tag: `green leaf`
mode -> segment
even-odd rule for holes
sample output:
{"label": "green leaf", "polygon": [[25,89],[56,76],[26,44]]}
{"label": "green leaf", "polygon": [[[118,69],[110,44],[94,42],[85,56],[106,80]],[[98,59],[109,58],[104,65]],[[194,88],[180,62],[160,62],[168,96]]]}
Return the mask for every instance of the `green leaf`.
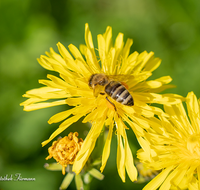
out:
{"label": "green leaf", "polygon": [[88,171],[88,173],[99,180],[103,180],[104,178],[104,176],[101,172],[94,168],[92,168],[92,169]]}
{"label": "green leaf", "polygon": [[61,171],[62,170],[62,166],[60,164],[56,163],[50,163],[52,164],[45,163],[44,168],[48,169],[46,170],[57,171]]}
{"label": "green leaf", "polygon": [[65,177],[60,187],[60,190],[62,190],[67,189],[70,184],[72,181],[74,177],[74,174],[72,173],[68,173]]}
{"label": "green leaf", "polygon": [[79,174],[77,175],[75,175],[75,182],[77,190],[84,190],[83,186],[83,182],[81,178],[81,175]]}

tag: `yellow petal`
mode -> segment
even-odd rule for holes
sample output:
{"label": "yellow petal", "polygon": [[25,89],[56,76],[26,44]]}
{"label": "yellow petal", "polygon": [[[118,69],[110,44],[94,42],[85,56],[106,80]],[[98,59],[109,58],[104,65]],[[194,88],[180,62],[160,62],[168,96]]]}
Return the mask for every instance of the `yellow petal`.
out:
{"label": "yellow petal", "polygon": [[132,70],[133,71],[135,66],[137,62],[137,58],[139,54],[139,53],[135,51],[136,52],[134,52],[128,56],[128,58],[124,60],[123,61],[122,59],[123,63],[121,67],[122,68],[118,70],[118,73],[121,74],[132,74]]}
{"label": "yellow petal", "polygon": [[169,76],[165,76],[161,77],[155,80],[161,82],[163,83],[161,84],[167,84],[171,82],[172,80],[173,79]]}
{"label": "yellow petal", "polygon": [[149,153],[144,151],[145,150],[139,149],[137,152],[137,157],[140,161],[144,162],[148,161],[147,162],[151,163],[152,160],[150,156],[149,157]]}
{"label": "yellow petal", "polygon": [[85,53],[86,51],[85,55],[86,61],[89,67],[92,71],[92,73],[100,73],[100,66],[97,60],[95,59],[93,54],[91,50],[87,47],[85,47]]}
{"label": "yellow petal", "polygon": [[117,37],[116,38],[114,47],[117,49],[122,49],[124,44],[123,40],[124,34],[123,33],[119,33]]}
{"label": "yellow petal", "polygon": [[134,122],[129,119],[129,118],[125,116],[121,117],[123,118],[123,120],[127,122],[132,129],[134,133],[138,135],[139,136],[143,136],[144,134],[144,132],[142,128]]}
{"label": "yellow petal", "polygon": [[118,139],[117,137],[118,141],[117,156],[117,167],[119,175],[124,183],[125,181],[125,152],[123,147],[122,140],[120,135],[117,135]]}
{"label": "yellow petal", "polygon": [[132,153],[130,148],[128,142],[127,136],[125,134],[125,140],[124,138],[125,142],[125,164],[126,170],[132,182],[137,180],[137,170],[135,166],[134,166]]}
{"label": "yellow petal", "polygon": [[173,165],[169,167],[164,170],[153,179],[142,189],[144,190],[156,190],[163,182],[168,175],[170,171],[175,167]]}
{"label": "yellow petal", "polygon": [[183,106],[181,102],[180,104],[172,105],[164,105],[164,109],[166,113],[168,113],[171,117],[172,122],[176,125],[179,130],[179,133],[183,135],[183,136],[187,136],[187,134],[191,134],[194,133],[194,130],[192,126],[191,125],[190,121],[188,119],[187,115]]}
{"label": "yellow petal", "polygon": [[[121,33],[119,33],[115,41],[114,49],[113,47],[111,50],[112,58],[113,59],[106,64],[109,65],[108,69],[108,73],[111,73],[109,74],[114,75],[116,72],[116,68],[119,64],[119,60],[121,60],[121,52],[123,48],[124,45],[123,38],[124,35]],[[110,58],[110,56],[108,55],[109,57],[107,58]]]}
{"label": "yellow petal", "polygon": [[133,40],[128,38],[125,45],[123,49],[123,51],[122,55],[123,59],[126,59],[128,56],[130,52],[130,49],[133,43]]}
{"label": "yellow petal", "polygon": [[65,119],[71,115],[71,113],[72,115],[74,111],[77,110],[77,107],[64,111],[60,112],[52,116],[48,121],[49,124],[56,123],[57,123]]}
{"label": "yellow petal", "polygon": [[159,58],[154,58],[154,59],[148,62],[147,63],[144,68],[143,71],[148,71],[152,72],[157,69],[160,65],[161,63],[161,59]]}
{"label": "yellow petal", "polygon": [[82,145],[81,149],[76,158],[76,160],[80,160],[90,147],[93,144],[95,144],[97,139],[100,134],[101,131],[103,127],[102,123],[103,125],[102,121],[100,124],[94,124],[90,130],[87,136]]}
{"label": "yellow petal", "polygon": [[150,160],[151,153],[150,149],[151,151],[149,143],[142,137],[137,137],[137,139],[139,143],[142,148],[146,153],[146,155],[147,155],[149,156],[145,159]]}
{"label": "yellow petal", "polygon": [[195,131],[195,133],[200,133],[200,116],[199,105],[196,97],[193,92],[192,92],[188,93],[188,94],[186,98],[186,102],[187,104],[188,114],[189,116],[193,127]]}
{"label": "yellow petal", "polygon": [[93,57],[93,60],[97,68],[101,68],[100,67],[96,65],[98,65],[97,57],[95,53],[93,42],[91,32],[90,32],[88,23],[86,23],[85,26],[85,40],[86,44],[90,51]]}
{"label": "yellow petal", "polygon": [[129,86],[130,91],[135,92],[141,92],[136,90],[139,89],[140,89],[141,82],[144,81],[149,78],[152,74],[153,73],[147,72],[143,72],[135,75],[130,75],[135,77],[131,78],[133,79],[129,78],[131,79],[127,82],[128,88]]}
{"label": "yellow petal", "polygon": [[164,85],[160,87],[155,89],[151,89],[151,92],[154,93],[159,93],[164,91],[165,90],[173,88],[176,88],[176,85],[168,84],[169,85]]}
{"label": "yellow petal", "polygon": [[40,58],[37,58],[37,60],[41,66],[48,70],[52,70],[50,71],[54,70],[51,64],[44,59],[43,60],[43,56],[40,56]]}
{"label": "yellow petal", "polygon": [[157,88],[158,88],[162,86],[163,84],[159,81],[153,80],[151,81],[147,81],[140,85],[140,88],[146,89],[147,88],[152,88],[150,89]]}
{"label": "yellow petal", "polygon": [[61,88],[61,89],[65,89],[65,86],[63,86],[61,87],[61,86],[53,82],[54,81],[46,80],[39,80],[39,83],[47,86],[55,89],[60,89],[60,86]]}
{"label": "yellow petal", "polygon": [[[89,148],[92,145],[90,144],[95,144],[97,139],[99,136],[103,127],[103,125],[104,125],[107,114],[107,108],[104,108],[104,110],[98,112],[102,114],[100,115],[99,113],[99,115],[92,126],[88,134],[81,147],[81,149],[78,154],[76,158],[76,160],[79,160]],[[96,109],[100,109],[99,107]]]}
{"label": "yellow petal", "polygon": [[85,61],[82,56],[80,52],[77,47],[72,44],[71,43],[68,47],[70,51],[76,60],[77,59],[78,59],[82,61],[82,62],[86,62]]}
{"label": "yellow petal", "polygon": [[95,143],[93,143],[80,159],[76,159],[74,162],[72,170],[74,172],[77,174],[79,174],[87,161],[89,157],[95,146]]}
{"label": "yellow petal", "polygon": [[69,52],[64,46],[64,45],[59,42],[57,44],[58,49],[60,53],[64,59],[69,59],[74,60],[70,53]]}
{"label": "yellow petal", "polygon": [[172,80],[170,76],[165,76],[158,79],[149,81],[146,81],[137,85],[134,89],[138,91],[142,91],[142,89],[145,89],[147,92],[150,88],[152,93],[152,90],[156,89],[160,89],[165,87],[166,86],[168,85],[163,85],[168,83]]}
{"label": "yellow petal", "polygon": [[[62,66],[58,65],[54,65],[52,66],[54,69],[54,71],[58,72],[62,78],[66,81],[67,84],[75,85],[74,79],[79,77],[78,76],[77,71],[76,73],[63,68]],[[72,68],[71,70],[73,70]]]}
{"label": "yellow petal", "polygon": [[38,97],[39,95],[39,97],[43,94],[45,94],[53,92],[57,92],[62,91],[61,89],[57,89],[49,87],[40,87],[42,88],[38,88],[27,91],[26,94],[23,95],[23,97],[33,97],[31,96]]}
{"label": "yellow petal", "polygon": [[[69,69],[76,72],[78,70],[79,72],[79,68],[77,66],[77,64],[76,64],[74,59],[65,47],[60,43],[57,44],[59,51],[63,57],[64,61],[65,59],[65,64],[62,66],[66,66],[63,68]],[[62,71],[61,73],[63,73]],[[67,74],[66,76],[68,76]]]}
{"label": "yellow petal", "polygon": [[100,170],[102,173],[105,167],[110,154],[110,149],[112,136],[113,128],[114,124],[113,126],[113,121],[111,121],[109,125],[109,129],[108,136],[107,136],[103,151],[102,156],[102,165],[100,169]]}
{"label": "yellow petal", "polygon": [[166,104],[166,103],[170,104],[174,104],[181,103],[181,102],[184,98],[182,96],[174,94],[164,94],[160,95],[162,94],[150,93],[146,93],[146,97],[147,95],[150,99],[151,100],[147,103],[153,103]]}
{"label": "yellow petal", "polygon": [[131,119],[131,120],[141,127],[145,129],[149,128],[150,127],[148,122],[144,119],[143,118],[142,116],[138,115],[132,115],[127,113],[127,114]]}
{"label": "yellow petal", "polygon": [[41,103],[37,103],[24,106],[24,110],[27,111],[31,111],[40,109],[49,107],[53,107],[54,106],[66,104],[65,100],[58,100],[60,101],[49,102]]}
{"label": "yellow petal", "polygon": [[96,119],[99,113],[97,110],[94,110],[84,118],[82,122],[85,123],[93,121]]}
{"label": "yellow petal", "polygon": [[107,68],[108,66],[105,61],[106,56],[105,51],[106,48],[105,45],[106,47],[105,40],[101,34],[99,34],[98,36],[97,34],[98,46],[99,55],[101,62],[103,71],[106,72],[107,72],[108,69]]}
{"label": "yellow petal", "polygon": [[89,26],[87,22],[85,25],[85,40],[86,44],[90,49],[94,49],[94,47],[92,37],[90,29],[89,31]]}
{"label": "yellow petal", "polygon": [[[24,101],[25,102],[20,103],[20,106],[24,106],[25,107],[31,104],[32,104],[40,102],[48,100],[46,99],[39,98],[35,97],[37,98],[33,97],[34,98],[28,97],[30,98]],[[26,97],[28,96],[23,96]]]}
{"label": "yellow petal", "polygon": [[147,63],[154,55],[154,53],[153,52],[147,53],[146,51],[142,53],[141,53],[138,58],[139,61],[141,59],[140,65],[139,63],[138,66],[134,69],[134,73],[137,74],[141,72],[141,71]]}
{"label": "yellow petal", "polygon": [[76,159],[73,166],[73,171],[77,173],[79,173],[82,169],[89,157],[95,146],[97,138],[98,138],[100,134],[104,124],[106,115],[105,117],[100,120],[97,120],[95,124],[93,125],[88,134],[81,147],[81,149],[78,154],[77,153]]}
{"label": "yellow petal", "polygon": [[78,59],[74,62],[76,62],[77,67],[79,67],[79,74],[83,76],[84,78],[88,78],[89,80],[89,78],[92,74],[92,72],[90,68],[85,64],[84,63],[84,62]]}
{"label": "yellow petal", "polygon": [[199,190],[199,180],[196,179],[196,177],[193,177],[188,186],[188,189],[191,190]]}
{"label": "yellow petal", "polygon": [[48,140],[42,142],[42,146],[45,146],[47,144],[53,139],[67,128],[73,123],[79,120],[83,115],[81,113],[80,115],[76,115],[72,117],[71,117],[64,122],[63,121],[61,128],[59,125],[59,128],[54,131],[51,135]]}
{"label": "yellow petal", "polygon": [[171,180],[178,174],[179,176],[179,171],[177,168],[173,170],[165,180],[159,189],[160,190],[169,190],[171,187]]}
{"label": "yellow petal", "polygon": [[59,85],[60,90],[61,89],[65,89],[67,85],[65,81],[64,81],[60,78],[57,77],[53,75],[48,74],[47,77],[48,78],[52,80],[55,84]]}
{"label": "yellow petal", "polygon": [[112,29],[109,25],[106,29],[106,31],[103,35],[103,38],[104,36],[106,46],[105,49],[106,55],[108,53],[110,49],[112,44],[111,45],[112,39]]}
{"label": "yellow petal", "polygon": [[[91,103],[90,101],[94,102],[93,101],[95,100],[90,100],[89,98],[83,97],[78,97],[74,98],[68,98],[66,99],[66,103],[71,106],[77,106],[81,104],[88,105],[88,106],[92,104]],[[86,100],[88,103],[89,104],[86,104]]]}
{"label": "yellow petal", "polygon": [[123,138],[125,136],[125,132],[124,129],[128,129],[128,128],[124,123],[122,120],[121,116],[120,118],[118,114],[115,114],[114,116],[117,132],[117,134],[120,134]]}
{"label": "yellow petal", "polygon": [[48,52],[44,52],[48,55],[47,56],[51,57],[49,58],[57,61],[55,62],[57,62],[63,66],[65,66],[65,62],[63,58],[62,58],[60,54],[56,53],[53,49],[54,48],[50,48],[50,53]]}
{"label": "yellow petal", "polygon": [[141,104],[139,108],[138,106],[139,104],[138,100],[137,102],[134,106],[134,109],[137,114],[140,114],[146,117],[154,117],[154,114],[157,113],[153,111],[153,108],[151,109],[148,108],[152,108],[146,104],[146,105]]}
{"label": "yellow petal", "polygon": [[177,168],[175,169],[178,171],[175,177],[173,177],[173,179],[171,181],[172,184],[176,186],[180,186],[179,185],[184,178],[185,175],[188,169],[189,165],[187,163],[184,163],[180,164],[181,165]]}
{"label": "yellow petal", "polygon": [[60,61],[54,59],[50,57],[45,56],[41,56],[40,60],[41,59],[44,59],[42,60],[46,61],[46,63],[50,64],[53,68],[54,65],[58,65],[64,68],[65,64],[65,62],[63,59],[62,62],[58,62]]}

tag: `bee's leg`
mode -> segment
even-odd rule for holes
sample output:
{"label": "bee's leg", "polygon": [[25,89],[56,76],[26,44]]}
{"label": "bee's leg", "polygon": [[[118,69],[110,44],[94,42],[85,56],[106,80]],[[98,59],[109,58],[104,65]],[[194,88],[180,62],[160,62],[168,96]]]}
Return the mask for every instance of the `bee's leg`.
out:
{"label": "bee's leg", "polygon": [[115,111],[117,111],[116,108],[117,107],[113,104],[115,103],[113,103],[109,100],[107,96],[106,97],[106,98],[110,104],[114,107]]}
{"label": "bee's leg", "polygon": [[101,95],[105,95],[105,93],[104,92],[100,92]]}

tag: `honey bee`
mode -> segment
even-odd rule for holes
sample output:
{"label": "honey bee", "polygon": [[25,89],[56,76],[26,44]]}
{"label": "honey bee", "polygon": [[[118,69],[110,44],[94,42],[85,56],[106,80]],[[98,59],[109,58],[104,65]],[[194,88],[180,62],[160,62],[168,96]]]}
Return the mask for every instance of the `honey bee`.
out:
{"label": "honey bee", "polygon": [[[94,92],[95,95],[100,94],[104,95],[105,94],[106,94],[114,100],[116,100],[115,101],[127,106],[132,106],[134,105],[134,101],[132,96],[125,86],[120,82],[117,81],[111,78],[113,77],[100,73],[98,74],[94,74],[90,77],[88,85],[92,88],[93,88]],[[107,97],[105,98],[112,104],[109,100]]]}

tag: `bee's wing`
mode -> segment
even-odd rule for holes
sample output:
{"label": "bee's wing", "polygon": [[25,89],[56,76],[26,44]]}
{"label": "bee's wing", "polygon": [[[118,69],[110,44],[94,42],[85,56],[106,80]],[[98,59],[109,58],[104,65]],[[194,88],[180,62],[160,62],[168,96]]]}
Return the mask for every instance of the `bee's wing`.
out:
{"label": "bee's wing", "polygon": [[109,79],[111,79],[117,81],[126,83],[131,79],[136,78],[132,75],[126,75],[121,74],[117,75],[108,75]]}

